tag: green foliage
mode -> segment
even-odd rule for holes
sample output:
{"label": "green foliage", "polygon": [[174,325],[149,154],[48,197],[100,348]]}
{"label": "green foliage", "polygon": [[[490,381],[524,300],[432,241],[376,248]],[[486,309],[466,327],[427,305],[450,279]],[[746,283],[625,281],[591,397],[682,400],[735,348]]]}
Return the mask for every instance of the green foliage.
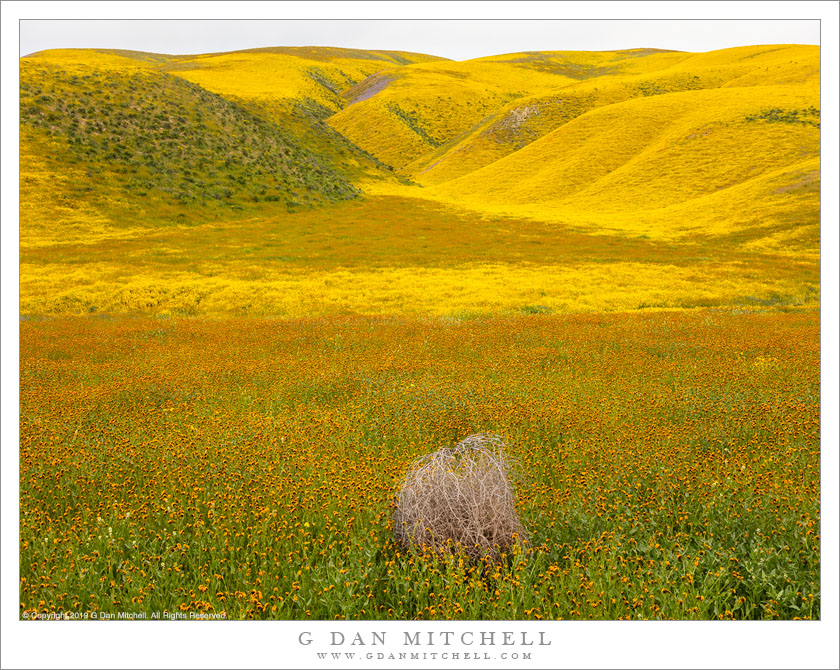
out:
{"label": "green foliage", "polygon": [[292,102],[268,99],[258,100],[236,100],[236,102],[255,116],[261,117],[282,128],[287,135],[294,137],[297,142],[337,174],[352,182],[365,177],[380,177],[385,174],[390,174],[391,169],[369,153],[349,140],[325,122],[335,112],[312,98],[303,98]]}
{"label": "green foliage", "polygon": [[308,77],[326,89],[332,94],[337,95],[341,92],[341,87],[334,82],[327,78],[323,71],[317,68],[311,68],[307,73]]}
{"label": "green foliage", "polygon": [[525,314],[533,315],[544,314],[550,314],[554,311],[551,307],[543,305],[527,305],[522,307],[520,311]]}
{"label": "green foliage", "polygon": [[405,110],[395,103],[388,103],[387,108],[399,118],[415,133],[423,139],[427,143],[433,147],[440,146],[441,143],[433,138],[420,123],[419,116],[416,112],[410,112]]}
{"label": "green foliage", "polygon": [[749,122],[765,121],[771,123],[803,124],[820,127],[820,110],[810,105],[808,108],[800,109],[789,109],[775,108],[764,110],[760,113],[756,115],[750,115],[745,118]]}
{"label": "green foliage", "polygon": [[708,77],[704,79],[697,75],[683,74],[642,81],[636,84],[632,91],[632,95],[650,96],[692,90],[697,90],[710,87],[715,83],[714,78]]}
{"label": "green foliage", "polygon": [[578,80],[583,80],[595,77],[619,74],[622,70],[615,65],[597,65],[589,63],[577,62],[571,59],[560,58],[549,52],[525,52],[523,57],[505,61],[509,63],[513,63],[525,68],[536,70],[540,72],[554,74]]}
{"label": "green foliage", "polygon": [[72,161],[87,164],[93,174],[105,168],[128,194],[143,197],[153,190],[178,204],[201,204],[214,200],[233,209],[250,202],[281,202],[289,208],[356,197],[359,191],[326,161],[304,147],[287,130],[239,104],[170,74],[149,71],[107,72],[93,70],[85,74],[72,74],[57,67],[23,67],[20,104],[22,125],[41,130],[66,145]]}

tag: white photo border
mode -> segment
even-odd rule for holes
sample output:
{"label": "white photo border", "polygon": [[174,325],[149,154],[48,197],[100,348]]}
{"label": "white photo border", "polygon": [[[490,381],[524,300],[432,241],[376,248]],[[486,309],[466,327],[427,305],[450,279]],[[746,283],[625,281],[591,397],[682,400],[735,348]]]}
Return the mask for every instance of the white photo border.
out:
{"label": "white photo border", "polygon": [[[818,622],[326,622],[139,622],[70,622],[60,625],[19,621],[18,593],[19,556],[18,513],[19,384],[18,107],[18,20],[40,18],[201,18],[352,19],[400,18],[503,19],[571,20],[604,17],[628,20],[682,19],[821,20],[822,77],[822,182],[838,184],[838,19],[836,2],[301,2],[3,2],[2,7],[2,280],[0,291],[2,315],[2,497],[2,667],[120,668],[125,667],[213,668],[230,667],[276,668],[389,667],[542,668],[837,667],[838,661],[838,377],[838,199],[836,189],[824,189],[822,197],[822,453],[822,620]],[[493,658],[445,657],[397,660],[376,658],[377,653],[419,652],[401,645],[406,631],[470,633],[495,632],[497,643],[507,631],[549,641],[551,646],[510,646],[512,652],[533,654],[529,659],[500,658],[505,649],[498,644],[489,648]],[[372,632],[386,632],[389,645],[349,648],[349,642],[357,632],[370,642]],[[423,647],[425,653],[485,653],[487,649],[475,644],[468,648]],[[337,650],[363,654],[358,658],[320,659],[317,653]],[[348,644],[340,648],[330,644],[332,631],[342,632]]]}

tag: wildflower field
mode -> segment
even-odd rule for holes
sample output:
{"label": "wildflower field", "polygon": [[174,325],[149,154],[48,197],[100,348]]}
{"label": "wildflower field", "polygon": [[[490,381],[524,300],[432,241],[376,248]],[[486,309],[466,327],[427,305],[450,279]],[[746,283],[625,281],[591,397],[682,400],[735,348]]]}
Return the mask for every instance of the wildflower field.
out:
{"label": "wildflower field", "polygon": [[[697,618],[813,618],[820,613],[819,311],[750,312],[695,310],[567,316],[529,315],[461,320],[430,318],[185,319],[85,317],[27,321],[21,324],[21,611],[210,611],[236,618]],[[389,524],[396,487],[414,457],[486,429],[504,437],[521,470],[518,504],[529,542],[497,564],[434,560],[395,545]]]}
{"label": "wildflower field", "polygon": [[[20,59],[20,613],[203,612],[239,619],[809,619],[820,618],[820,47],[771,45],[698,54],[651,49],[604,52],[531,52],[456,62],[424,54],[321,48],[272,48],[188,56],[101,50],[54,50]],[[403,477],[417,458],[477,433],[498,434],[516,465],[516,507],[525,535],[497,560],[455,554],[442,558],[396,542],[393,505]]]}

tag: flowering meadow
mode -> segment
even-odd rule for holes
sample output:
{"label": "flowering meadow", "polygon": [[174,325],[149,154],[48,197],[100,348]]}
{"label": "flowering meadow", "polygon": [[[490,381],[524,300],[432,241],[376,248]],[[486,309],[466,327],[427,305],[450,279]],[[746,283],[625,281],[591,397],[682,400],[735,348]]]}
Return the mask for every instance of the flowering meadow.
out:
{"label": "flowering meadow", "polygon": [[[820,617],[819,309],[801,308],[770,311],[708,309],[565,315],[530,314],[478,318],[376,317],[193,319],[94,316],[29,319],[21,322],[21,612],[224,612],[228,618],[331,619],[787,619]],[[519,465],[517,506],[528,538],[497,562],[433,558],[394,544],[391,523],[393,496],[411,460],[481,430],[501,434]]]}

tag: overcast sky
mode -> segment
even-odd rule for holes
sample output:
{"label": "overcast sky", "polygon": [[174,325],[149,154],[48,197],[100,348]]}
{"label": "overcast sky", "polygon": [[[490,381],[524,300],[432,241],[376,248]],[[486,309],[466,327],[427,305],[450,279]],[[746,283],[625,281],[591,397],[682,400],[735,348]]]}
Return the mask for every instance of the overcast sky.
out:
{"label": "overcast sky", "polygon": [[52,48],[117,48],[173,54],[207,53],[268,46],[338,46],[365,49],[410,51],[437,55],[457,60],[521,51],[556,50],[610,50],[647,47],[694,51],[706,51],[737,46],[761,44],[820,44],[820,22],[815,20],[640,20],[636,21],[586,20],[478,20],[458,21],[436,20],[239,20],[20,20],[20,56]]}

